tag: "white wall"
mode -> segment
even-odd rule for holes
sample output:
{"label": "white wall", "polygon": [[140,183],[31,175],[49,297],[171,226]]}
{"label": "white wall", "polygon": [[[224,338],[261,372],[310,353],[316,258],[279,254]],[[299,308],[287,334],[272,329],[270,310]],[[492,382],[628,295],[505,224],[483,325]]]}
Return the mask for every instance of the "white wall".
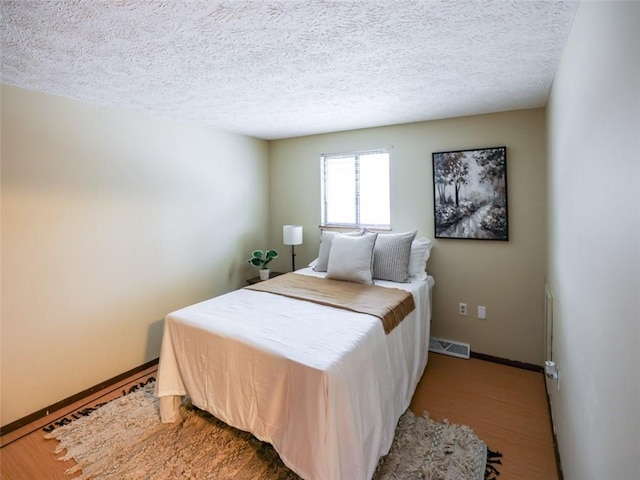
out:
{"label": "white wall", "polygon": [[2,426],[157,357],[165,313],[238,287],[254,272],[245,262],[249,252],[267,239],[268,191],[268,142],[151,116],[144,113],[110,109],[2,85],[2,287],[1,300]]}
{"label": "white wall", "polygon": [[[284,254],[274,262],[274,269],[290,270],[291,262],[288,248],[282,245],[282,224],[297,223],[304,225],[304,244],[296,248],[298,267],[317,257],[320,216],[320,154],[380,148],[391,148],[391,225],[395,232],[418,229],[420,235],[434,238],[432,167],[432,152],[507,145],[507,164],[510,240],[506,242],[467,240],[436,240],[427,269],[435,277],[433,335],[470,343],[473,351],[505,358],[543,365],[543,304],[546,246],[546,147],[545,114],[543,108],[521,111],[427,122],[281,140],[270,142],[270,247]],[[487,306],[487,321],[476,320],[476,305]],[[467,302],[470,314],[466,317],[457,316],[458,302]]]}
{"label": "white wall", "polygon": [[548,382],[564,477],[569,480],[638,478],[640,470],[640,209],[640,2],[581,2],[554,83],[548,108],[549,148],[549,282],[554,298],[554,359],[560,367],[560,389]]}

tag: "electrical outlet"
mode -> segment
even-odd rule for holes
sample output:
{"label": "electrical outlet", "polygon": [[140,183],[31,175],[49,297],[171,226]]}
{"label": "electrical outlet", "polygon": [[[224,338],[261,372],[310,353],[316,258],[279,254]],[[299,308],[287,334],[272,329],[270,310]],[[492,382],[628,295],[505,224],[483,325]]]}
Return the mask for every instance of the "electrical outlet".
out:
{"label": "electrical outlet", "polygon": [[459,303],[459,306],[458,311],[459,315],[466,316],[467,314],[467,304],[465,303]]}

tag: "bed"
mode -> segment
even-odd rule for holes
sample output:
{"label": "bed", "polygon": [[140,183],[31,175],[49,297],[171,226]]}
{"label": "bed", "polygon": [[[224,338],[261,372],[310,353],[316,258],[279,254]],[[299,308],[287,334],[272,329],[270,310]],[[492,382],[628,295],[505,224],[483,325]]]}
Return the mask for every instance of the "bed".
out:
{"label": "bed", "polygon": [[[427,275],[401,283],[375,279],[376,286],[408,291],[416,307],[387,334],[381,320],[374,316],[276,294],[244,288],[170,313],[165,320],[156,394],[160,397],[162,422],[178,421],[181,397],[188,394],[193,405],[207,411],[233,427],[250,432],[259,439],[272,444],[285,464],[305,480],[367,480],[371,478],[380,457],[388,453],[398,419],[407,408],[427,363],[433,278]],[[323,278],[331,274],[305,268],[289,275]]]}

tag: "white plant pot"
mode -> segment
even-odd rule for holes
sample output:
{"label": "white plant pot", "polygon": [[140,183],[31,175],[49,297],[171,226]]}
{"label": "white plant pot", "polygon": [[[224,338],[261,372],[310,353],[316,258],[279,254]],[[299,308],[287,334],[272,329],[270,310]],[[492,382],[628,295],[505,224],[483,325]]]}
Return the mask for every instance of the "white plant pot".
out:
{"label": "white plant pot", "polygon": [[260,268],[259,273],[260,280],[268,280],[270,275],[270,269],[261,269]]}

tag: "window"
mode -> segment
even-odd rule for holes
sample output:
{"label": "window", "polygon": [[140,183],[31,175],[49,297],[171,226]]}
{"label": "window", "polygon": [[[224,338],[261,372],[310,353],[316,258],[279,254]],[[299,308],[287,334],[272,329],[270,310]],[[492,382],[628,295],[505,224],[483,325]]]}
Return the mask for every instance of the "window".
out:
{"label": "window", "polygon": [[363,226],[388,228],[390,224],[389,152],[385,150],[341,154],[326,154],[321,156],[322,200],[322,225],[335,226]]}

